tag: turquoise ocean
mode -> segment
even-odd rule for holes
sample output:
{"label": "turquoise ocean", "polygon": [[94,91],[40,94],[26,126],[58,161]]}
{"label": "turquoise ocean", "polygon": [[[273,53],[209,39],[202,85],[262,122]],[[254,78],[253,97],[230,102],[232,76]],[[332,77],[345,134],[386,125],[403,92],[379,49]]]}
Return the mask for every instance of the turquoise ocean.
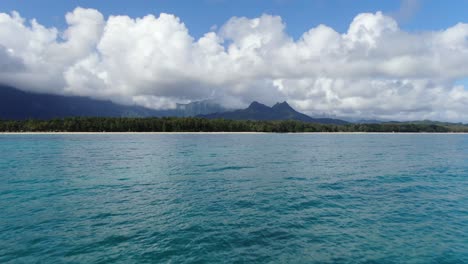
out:
{"label": "turquoise ocean", "polygon": [[468,263],[468,135],[440,134],[132,134],[32,135],[0,135],[0,263]]}

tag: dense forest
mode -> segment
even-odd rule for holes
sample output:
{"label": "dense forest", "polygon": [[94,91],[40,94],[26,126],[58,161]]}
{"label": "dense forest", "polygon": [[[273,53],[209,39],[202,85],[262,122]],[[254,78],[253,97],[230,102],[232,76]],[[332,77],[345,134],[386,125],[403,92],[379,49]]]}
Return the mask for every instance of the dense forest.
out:
{"label": "dense forest", "polygon": [[158,118],[112,118],[90,117],[74,117],[70,118],[45,120],[0,120],[0,132],[276,132],[280,133],[295,132],[430,132],[468,132],[468,125],[447,123],[411,122],[398,123],[398,122],[375,124],[350,124],[342,125],[322,124],[288,120],[284,121],[247,121],[216,119],[209,119],[189,117],[185,118],[170,117]]}

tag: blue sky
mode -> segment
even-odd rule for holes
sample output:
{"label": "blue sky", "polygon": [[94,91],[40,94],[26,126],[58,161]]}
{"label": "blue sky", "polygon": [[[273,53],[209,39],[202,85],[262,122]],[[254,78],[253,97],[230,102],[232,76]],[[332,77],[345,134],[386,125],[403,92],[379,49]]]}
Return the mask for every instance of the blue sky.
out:
{"label": "blue sky", "polygon": [[192,36],[199,37],[210,30],[213,25],[223,25],[229,18],[236,16],[257,17],[263,13],[281,16],[286,24],[288,33],[296,39],[305,31],[320,24],[324,24],[330,26],[339,32],[345,32],[354,17],[360,13],[381,11],[387,14],[394,15],[399,13],[400,8],[406,4],[408,10],[399,21],[400,27],[405,30],[412,31],[424,31],[444,29],[457,23],[468,21],[468,0],[455,0],[449,2],[435,0],[429,1],[425,0],[402,1],[396,0],[390,1],[360,0],[356,1],[338,0],[241,0],[234,1],[220,0],[117,0],[107,1],[85,0],[2,0],[0,4],[0,12],[18,11],[25,18],[37,18],[40,23],[48,26],[65,27],[64,14],[78,6],[97,9],[106,16],[118,14],[139,17],[149,14],[170,13],[180,17],[189,29]]}

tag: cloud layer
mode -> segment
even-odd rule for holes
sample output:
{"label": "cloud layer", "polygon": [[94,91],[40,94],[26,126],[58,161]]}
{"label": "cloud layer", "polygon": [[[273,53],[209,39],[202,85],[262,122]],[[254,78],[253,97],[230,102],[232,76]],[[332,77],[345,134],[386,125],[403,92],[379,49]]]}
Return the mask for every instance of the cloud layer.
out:
{"label": "cloud layer", "polygon": [[309,114],[324,114],[342,116],[407,120],[412,119],[430,119],[468,122],[468,91],[461,85],[456,85],[457,81],[468,77],[468,24],[461,23],[441,31],[412,33],[401,30],[394,19],[381,13],[364,13],[356,16],[345,33],[339,33],[323,24],[312,28],[296,40],[286,33],[284,20],[277,16],[263,15],[257,18],[233,17],[215,32],[209,32],[197,40],[191,36],[186,27],[178,17],[169,14],[149,15],[139,18],[124,16],[111,16],[106,19],[98,10],[78,8],[66,15],[67,29],[61,32],[54,28],[47,28],[35,20],[27,21],[14,11],[10,14],[0,13],[0,82],[26,90],[62,94],[91,96],[130,104],[134,103],[155,108],[168,108],[176,103],[211,98],[231,107],[241,107],[254,100],[270,103],[286,100],[299,109]]}

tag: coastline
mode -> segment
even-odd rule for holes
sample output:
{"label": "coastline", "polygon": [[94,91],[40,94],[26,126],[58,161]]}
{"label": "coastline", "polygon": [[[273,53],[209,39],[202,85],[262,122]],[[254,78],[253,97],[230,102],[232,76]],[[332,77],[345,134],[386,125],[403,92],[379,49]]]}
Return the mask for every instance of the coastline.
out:
{"label": "coastline", "polygon": [[266,134],[296,134],[300,135],[315,134],[340,134],[345,135],[352,134],[350,135],[369,134],[405,134],[409,135],[418,134],[422,134],[429,135],[434,134],[453,135],[468,134],[468,132],[299,132],[295,133],[287,132],[289,133],[267,132],[0,132],[0,135],[168,135],[172,134],[189,135],[193,134],[196,135],[225,135],[234,134],[243,135]]}

